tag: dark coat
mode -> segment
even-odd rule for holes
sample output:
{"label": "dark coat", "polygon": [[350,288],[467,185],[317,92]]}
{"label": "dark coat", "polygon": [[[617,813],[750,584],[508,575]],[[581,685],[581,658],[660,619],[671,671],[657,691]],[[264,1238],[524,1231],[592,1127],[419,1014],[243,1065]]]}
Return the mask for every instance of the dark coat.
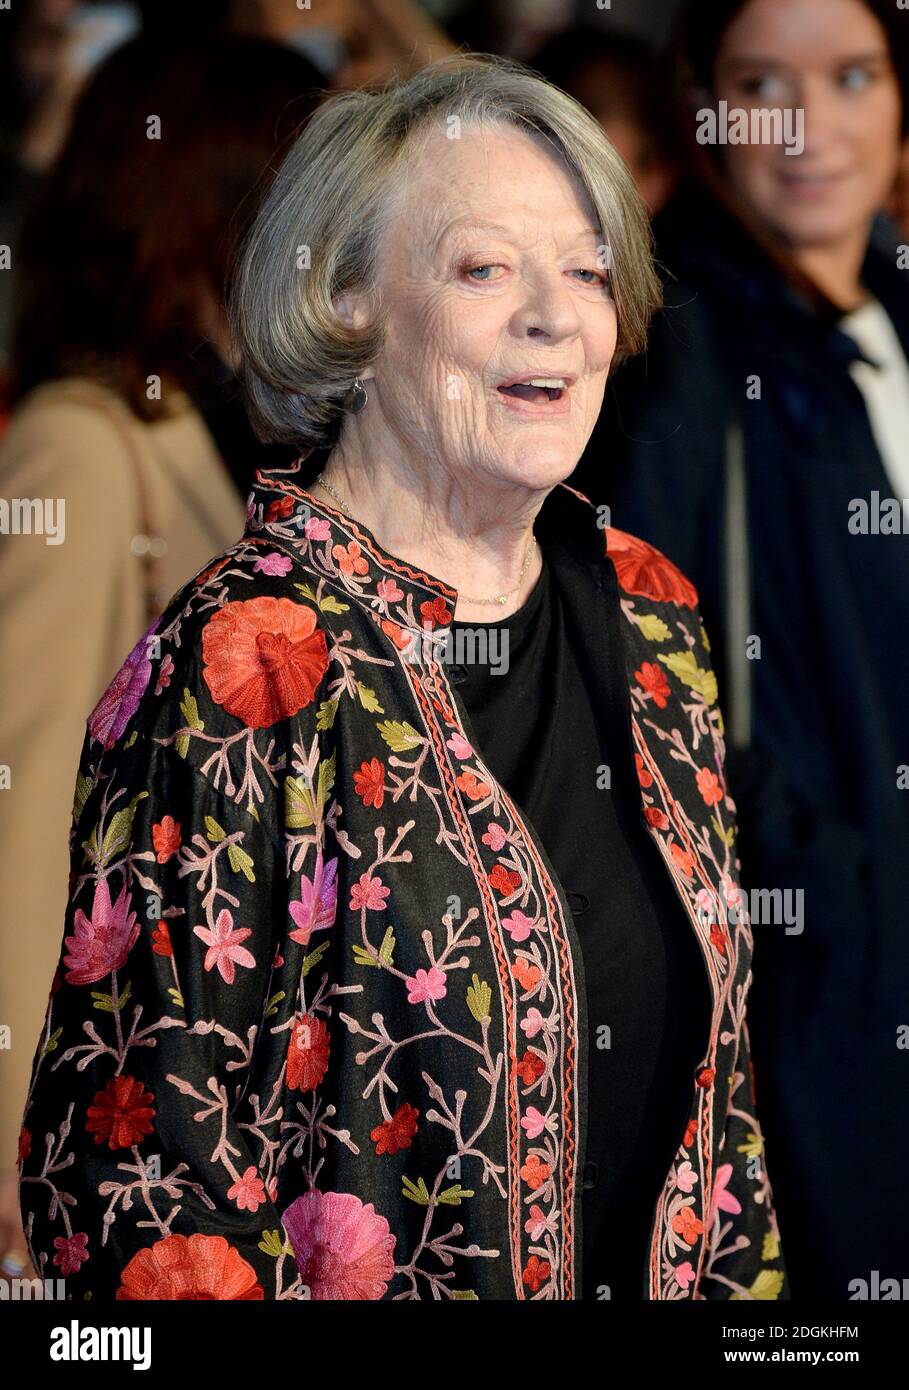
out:
{"label": "dark coat", "polygon": [[[899,787],[899,769],[909,764],[909,541],[905,535],[853,535],[848,528],[851,500],[892,493],[849,362],[864,358],[855,341],[786,285],[737,222],[702,194],[686,190],[656,224],[658,251],[666,273],[666,307],[655,320],[648,353],[619,370],[575,480],[595,502],[610,504],[612,521],[656,544],[694,580],[711,637],[729,737],[728,776],[740,814],[744,886],[804,893],[804,931],[756,923],[755,983],[750,1018],[778,1208],[794,1295],[846,1297],[850,1280],[903,1273],[909,1228],[902,1157],[909,1146],[909,1110],[900,1030],[907,1022],[906,866],[909,861],[909,790]],[[889,313],[909,355],[909,287],[892,246],[871,244],[862,275]],[[759,657],[748,659],[745,643],[759,636]]]}
{"label": "dark coat", "polygon": [[[456,592],[383,551],[370,533],[305,489],[291,470],[258,473],[243,538],[180,591],[133,652],[88,722],[76,795],[69,910],[24,1121],[21,1200],[31,1251],[40,1274],[64,1273],[75,1298],[167,1298],[214,1285],[216,1297],[572,1299],[579,1296],[588,1035],[581,945],[566,898],[536,833],[481,760],[466,715],[433,642],[451,619]],[[563,484],[547,497],[536,523],[593,672],[603,623],[618,622],[625,650],[624,700],[639,773],[642,820],[652,835],[702,948],[713,1004],[708,1047],[690,1082],[690,1111],[654,1210],[649,1267],[639,1272],[644,1299],[788,1297],[753,1090],[745,1014],[752,941],[746,912],[737,912],[735,809],[725,789],[723,727],[693,587],[665,558],[628,535],[600,529],[592,504]],[[425,630],[431,649],[411,646]]]}

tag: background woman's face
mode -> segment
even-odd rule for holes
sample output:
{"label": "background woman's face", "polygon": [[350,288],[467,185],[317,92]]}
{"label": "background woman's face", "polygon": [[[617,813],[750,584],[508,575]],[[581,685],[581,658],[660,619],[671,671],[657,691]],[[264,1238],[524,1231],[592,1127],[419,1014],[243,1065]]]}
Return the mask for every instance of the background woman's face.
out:
{"label": "background woman's face", "polygon": [[[389,312],[387,340],[374,368],[375,400],[381,421],[411,454],[457,475],[546,488],[566,477],[575,467],[596,421],[617,339],[617,317],[599,247],[602,239],[582,193],[559,160],[533,138],[520,132],[463,132],[457,140],[436,133],[408,175],[398,212],[382,247],[379,293]],[[504,381],[527,374],[575,378],[555,409],[506,396],[498,388]]]}
{"label": "background woman's face", "polygon": [[895,179],[900,149],[901,98],[884,31],[873,13],[859,0],[750,0],[726,31],[715,65],[715,96],[733,108],[802,108],[804,112],[804,150],[788,156],[783,145],[730,145],[724,149],[726,171],[745,202],[795,251],[839,243],[862,231],[885,202]]}

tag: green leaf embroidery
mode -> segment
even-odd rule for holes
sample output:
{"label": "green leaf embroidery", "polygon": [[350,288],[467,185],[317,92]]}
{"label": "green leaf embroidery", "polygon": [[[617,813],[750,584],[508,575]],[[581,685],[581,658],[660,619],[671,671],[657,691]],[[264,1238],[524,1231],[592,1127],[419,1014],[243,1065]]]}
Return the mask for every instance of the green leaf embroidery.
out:
{"label": "green leaf embroidery", "polygon": [[317,730],[322,731],[327,730],[332,728],[339,703],[339,697],[321,702],[317,710],[316,723]]}
{"label": "green leaf embroidery", "polygon": [[463,1189],[460,1184],[456,1185],[439,1193],[437,1201],[441,1204],[456,1205],[460,1205],[463,1198],[467,1198],[475,1195],[473,1190]]}
{"label": "green leaf embroidery", "polygon": [[472,983],[467,992],[467,1003],[471,1013],[479,1023],[490,1017],[491,990],[487,983],[481,981],[475,972],[472,976]]}
{"label": "green leaf embroidery", "polygon": [[659,654],[659,658],[682,682],[696,693],[702,696],[708,705],[715,704],[717,697],[717,683],[715,675],[712,670],[699,667],[693,652],[689,651],[667,654]]}
{"label": "green leaf embroidery", "polygon": [[276,1230],[269,1230],[262,1233],[262,1238],[258,1245],[258,1249],[268,1256],[278,1259],[285,1250],[285,1241],[282,1233]]}
{"label": "green leaf embroidery", "polygon": [[295,829],[307,828],[313,825],[315,820],[315,804],[312,789],[307,786],[300,777],[287,777],[285,781],[285,822],[288,828]]}
{"label": "green leaf embroidery", "polygon": [[420,745],[423,740],[417,731],[406,721],[393,721],[389,720],[377,723],[377,729],[383,739],[394,752],[404,752]]}
{"label": "green leaf embroidery", "polygon": [[[191,729],[204,730],[204,722],[199,719],[197,701],[188,688],[184,688],[184,698],[180,705],[180,710],[184,717],[184,721]],[[190,743],[190,735],[184,734],[175,740],[175,750],[180,756],[185,758]]]}
{"label": "green leaf embroidery", "polygon": [[306,976],[309,972],[318,962],[328,949],[330,944],[327,940],[314,951],[304,957],[301,969],[301,978]]}
{"label": "green leaf embroidery", "polygon": [[324,597],[319,604],[320,610],[327,613],[341,614],[349,611],[350,606],[341,602],[333,595],[329,594]]}
{"label": "green leaf embroidery", "polygon": [[130,844],[132,827],[136,807],[139,801],[150,794],[143,790],[132,799],[128,807],[115,813],[108,824],[101,847],[101,862],[106,865],[115,855],[126,850]]}
{"label": "green leaf embroidery", "polygon": [[132,745],[136,740],[138,736],[138,731],[134,729],[127,740],[124,745],[124,750],[132,746]]}
{"label": "green leaf embroidery", "polygon": [[416,1185],[404,1174],[402,1180],[402,1195],[420,1205],[429,1206],[429,1194],[424,1178],[420,1178]]}
{"label": "green leaf embroidery", "polygon": [[[388,965],[392,965],[395,942],[393,927],[388,925],[381,944],[378,950],[378,957]],[[365,948],[357,943],[353,943],[352,947],[356,964],[378,967],[378,960]]]}
{"label": "green leaf embroidery", "polygon": [[452,1300],[474,1300],[478,1301],[478,1295],[473,1290],[467,1290],[461,1291],[459,1290],[449,1289],[449,1295]]}
{"label": "green leaf embroidery", "polygon": [[278,1005],[286,996],[286,991],[279,991],[269,1000],[265,1011],[265,1017],[271,1016],[277,1012]]}
{"label": "green leaf embroidery", "polygon": [[233,843],[227,847],[228,860],[231,868],[234,872],[242,872],[248,881],[252,883],[256,882],[254,871],[254,862],[251,856],[237,844]]}
{"label": "green leaf embroidery", "polygon": [[671,637],[672,633],[668,625],[656,615],[646,614],[637,618],[637,623],[645,639],[659,642],[667,640]]}
{"label": "green leaf embroidery", "polygon": [[317,802],[321,815],[324,811],[330,793],[335,781],[336,763],[336,752],[332,752],[329,758],[323,760],[319,766],[317,781]]}
{"label": "green leaf embroidery", "polygon": [[366,711],[372,713],[385,713],[384,709],[379,703],[375,691],[360,682],[357,682],[357,689],[361,703]]}
{"label": "green leaf embroidery", "polygon": [[726,845],[731,846],[734,840],[734,827],[730,827],[724,831],[715,815],[711,819],[711,824],[718,838]]}
{"label": "green leaf embroidery", "polygon": [[94,784],[93,780],[82,773],[77,773],[72,816],[74,821],[78,822]]}
{"label": "green leaf embroidery", "polygon": [[167,991],[176,1007],[183,1009],[185,1008],[184,1000],[182,994],[178,988],[174,987],[169,987]]}
{"label": "green leaf embroidery", "polygon": [[41,1056],[45,1056],[48,1053],[56,1050],[62,1031],[62,1027],[58,1027],[51,1035],[44,1046]]}
{"label": "green leaf embroidery", "polygon": [[299,591],[307,598],[311,600],[312,602],[317,603],[316,594],[312,586],[306,583],[302,583],[298,582],[293,585]]}
{"label": "green leaf embroidery", "polygon": [[[91,991],[91,996],[94,1002],[93,1007],[106,1012],[114,1012],[112,995],[101,991]],[[119,1008],[125,1006],[131,994],[131,982],[127,982],[123,989],[119,993]]]}
{"label": "green leaf embroidery", "polygon": [[226,831],[210,816],[205,816],[204,821],[206,829],[206,835],[210,842],[215,843],[223,841],[226,837]]}

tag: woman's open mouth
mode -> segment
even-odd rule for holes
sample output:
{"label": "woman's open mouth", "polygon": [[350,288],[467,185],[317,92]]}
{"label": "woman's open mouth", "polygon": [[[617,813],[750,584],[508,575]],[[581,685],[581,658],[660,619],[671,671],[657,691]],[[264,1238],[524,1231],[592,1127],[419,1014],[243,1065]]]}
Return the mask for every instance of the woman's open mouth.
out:
{"label": "woman's open mouth", "polygon": [[521,414],[544,415],[562,415],[569,410],[569,388],[574,378],[561,377],[537,376],[522,379],[497,386],[497,392],[507,405]]}

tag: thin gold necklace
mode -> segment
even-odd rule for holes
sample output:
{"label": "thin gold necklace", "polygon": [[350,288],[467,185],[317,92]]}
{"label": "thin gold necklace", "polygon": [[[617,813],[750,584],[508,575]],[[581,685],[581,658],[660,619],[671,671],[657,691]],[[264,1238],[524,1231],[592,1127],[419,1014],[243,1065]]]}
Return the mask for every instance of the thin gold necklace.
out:
{"label": "thin gold necklace", "polygon": [[[520,572],[517,584],[511,589],[491,598],[470,597],[458,591],[458,599],[468,603],[482,605],[500,606],[505,604],[510,596],[519,590],[528,567],[533,550],[536,543],[536,538],[532,533]],[[314,481],[323,487],[339,504],[344,512],[352,515],[350,507],[325,478],[321,473]]]}

